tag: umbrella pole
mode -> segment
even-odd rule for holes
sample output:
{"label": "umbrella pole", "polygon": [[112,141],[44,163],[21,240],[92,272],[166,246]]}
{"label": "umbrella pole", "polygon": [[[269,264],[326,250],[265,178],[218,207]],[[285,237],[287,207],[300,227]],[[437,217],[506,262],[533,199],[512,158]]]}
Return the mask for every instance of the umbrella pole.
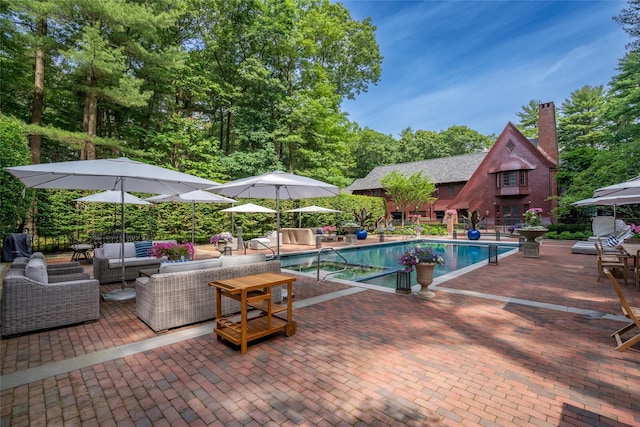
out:
{"label": "umbrella pole", "polygon": [[280,191],[280,186],[276,186],[276,230],[277,236],[276,240],[277,244],[277,259],[280,259],[280,195],[279,197]]}
{"label": "umbrella pole", "polygon": [[134,299],[136,297],[135,288],[130,289],[126,288],[124,255],[125,237],[124,208],[125,205],[124,200],[124,178],[121,178],[120,182],[121,192],[121,243],[121,251],[120,255],[121,267],[121,289],[112,291],[103,295],[103,299],[106,301],[118,301]]}

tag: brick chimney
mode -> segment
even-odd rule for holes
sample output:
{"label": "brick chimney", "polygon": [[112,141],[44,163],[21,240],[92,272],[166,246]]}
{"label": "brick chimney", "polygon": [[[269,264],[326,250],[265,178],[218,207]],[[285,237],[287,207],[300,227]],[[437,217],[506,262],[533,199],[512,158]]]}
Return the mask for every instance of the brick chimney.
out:
{"label": "brick chimney", "polygon": [[559,158],[557,136],[556,122],[555,107],[553,102],[539,104],[539,115],[538,138],[538,147],[542,150],[558,164]]}

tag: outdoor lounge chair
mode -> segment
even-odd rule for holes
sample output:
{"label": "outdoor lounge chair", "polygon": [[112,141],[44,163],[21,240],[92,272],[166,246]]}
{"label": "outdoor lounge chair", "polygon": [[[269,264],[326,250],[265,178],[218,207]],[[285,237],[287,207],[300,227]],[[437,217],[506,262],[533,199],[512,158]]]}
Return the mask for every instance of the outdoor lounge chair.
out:
{"label": "outdoor lounge chair", "polygon": [[[635,344],[640,343],[640,308],[636,307],[632,307],[628,304],[620,287],[616,279],[607,268],[604,271],[612,284],[617,294],[621,304],[623,314],[627,317],[634,321],[611,335],[611,336],[615,338],[617,343],[615,350],[620,351],[625,351]],[[622,336],[632,330],[637,333],[625,340]]]}
{"label": "outdoor lounge chair", "polygon": [[621,250],[614,253],[605,253],[601,239],[594,242],[598,257],[597,264],[598,275],[597,280],[599,282],[605,268],[606,269],[614,269],[617,271],[622,271],[625,284],[627,283],[627,271],[626,256]]}

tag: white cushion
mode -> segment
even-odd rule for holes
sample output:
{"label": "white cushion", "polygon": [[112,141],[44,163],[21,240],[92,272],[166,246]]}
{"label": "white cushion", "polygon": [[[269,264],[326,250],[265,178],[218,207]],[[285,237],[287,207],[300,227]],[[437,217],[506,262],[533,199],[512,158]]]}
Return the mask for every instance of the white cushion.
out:
{"label": "white cushion", "polygon": [[254,263],[265,262],[266,258],[265,254],[253,254],[237,256],[224,256],[224,255],[219,258],[222,267],[238,265],[249,264]]}
{"label": "white cushion", "polygon": [[159,269],[159,273],[167,273],[187,271],[200,270],[207,269],[216,268],[221,266],[221,261],[218,259],[208,259],[206,260],[200,260],[184,262],[166,263],[162,263]]}
{"label": "white cushion", "polygon": [[[160,258],[150,257],[137,257],[133,256],[124,259],[125,267],[130,266],[156,265],[168,259],[165,257]],[[121,267],[121,261],[119,257],[114,259],[109,259],[108,264],[108,268],[112,269]]]}
{"label": "white cushion", "polygon": [[46,261],[44,254],[41,252],[33,252],[31,256],[31,258],[38,258],[42,259]]}
{"label": "white cushion", "polygon": [[39,258],[30,259],[25,268],[25,276],[29,279],[40,283],[47,284],[48,282],[48,275],[46,265],[43,259]]}
{"label": "white cushion", "polygon": [[[103,253],[105,258],[112,259],[119,259],[121,255],[121,243],[105,243],[103,246]],[[127,258],[136,257],[136,253],[135,244],[132,242],[126,242],[124,245],[124,257]]]}

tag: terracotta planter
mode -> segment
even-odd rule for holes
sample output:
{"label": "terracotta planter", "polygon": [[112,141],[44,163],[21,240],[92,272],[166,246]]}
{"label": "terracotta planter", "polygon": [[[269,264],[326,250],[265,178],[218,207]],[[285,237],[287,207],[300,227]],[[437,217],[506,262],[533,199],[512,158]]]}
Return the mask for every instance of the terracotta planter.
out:
{"label": "terracotta planter", "polygon": [[421,290],[417,292],[416,296],[427,299],[431,299],[436,295],[428,289],[433,280],[433,272],[436,265],[435,263],[420,263],[415,266],[416,270],[418,284],[421,286]]}

